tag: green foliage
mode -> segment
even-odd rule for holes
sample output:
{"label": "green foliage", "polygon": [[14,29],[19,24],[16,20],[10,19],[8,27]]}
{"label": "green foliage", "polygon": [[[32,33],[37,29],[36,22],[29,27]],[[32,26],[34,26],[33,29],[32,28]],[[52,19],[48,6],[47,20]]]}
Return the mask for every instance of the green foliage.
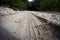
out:
{"label": "green foliage", "polygon": [[56,10],[57,2],[58,4],[57,0],[43,0],[45,1],[41,2],[40,7],[42,10]]}
{"label": "green foliage", "polygon": [[26,9],[28,4],[27,0],[0,0],[0,4],[6,4],[13,8],[16,8],[21,10]]}
{"label": "green foliage", "polygon": [[36,5],[37,10],[40,10],[38,11],[42,10],[47,11],[45,10],[49,11],[47,10],[52,11],[60,11],[60,0],[35,0],[34,5]]}
{"label": "green foliage", "polygon": [[23,10],[28,10],[26,9],[30,10],[34,10],[41,11],[39,10],[46,11],[60,11],[60,0],[34,0],[34,2],[28,2],[28,0],[0,0],[0,6],[2,4],[6,5],[5,4],[10,6],[11,8]]}

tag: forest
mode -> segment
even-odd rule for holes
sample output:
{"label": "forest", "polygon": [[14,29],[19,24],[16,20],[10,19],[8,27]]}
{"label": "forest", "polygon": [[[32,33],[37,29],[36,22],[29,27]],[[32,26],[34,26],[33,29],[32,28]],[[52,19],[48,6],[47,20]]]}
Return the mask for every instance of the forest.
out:
{"label": "forest", "polygon": [[0,5],[4,5],[14,9],[17,10],[17,9],[20,10],[25,10],[38,11],[60,11],[60,0],[35,0],[32,2],[28,2],[28,0],[0,0]]}

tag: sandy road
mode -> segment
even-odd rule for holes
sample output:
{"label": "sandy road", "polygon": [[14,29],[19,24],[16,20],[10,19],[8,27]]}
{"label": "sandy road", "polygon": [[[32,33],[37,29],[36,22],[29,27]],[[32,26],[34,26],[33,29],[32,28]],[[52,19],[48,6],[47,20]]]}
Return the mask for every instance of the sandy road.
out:
{"label": "sandy road", "polygon": [[[60,16],[58,15],[58,17],[57,20],[53,19],[53,17],[51,17],[51,15],[55,15],[55,14],[46,14],[46,13],[44,14],[44,13],[40,13],[40,12],[33,12],[33,11],[14,11],[14,12],[9,12],[10,10],[8,11],[8,15],[5,9],[5,11],[4,10],[3,11],[0,11],[0,13],[3,13],[4,15],[0,16],[0,40],[60,40],[60,27],[58,26],[59,25],[60,21],[59,21],[59,18]],[[52,23],[49,22],[51,20]],[[58,24],[56,25],[56,23]],[[4,12],[3,11],[4,11]],[[5,12],[6,12],[6,13]],[[57,20],[58,20],[58,21]],[[55,22],[56,21],[56,22]],[[59,22],[59,23],[58,22]],[[53,24],[54,23],[54,24]]]}

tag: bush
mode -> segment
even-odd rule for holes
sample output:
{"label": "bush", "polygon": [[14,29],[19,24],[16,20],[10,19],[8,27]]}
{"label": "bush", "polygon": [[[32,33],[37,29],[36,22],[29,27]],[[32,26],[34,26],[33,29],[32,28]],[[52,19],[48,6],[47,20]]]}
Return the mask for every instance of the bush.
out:
{"label": "bush", "polygon": [[4,5],[9,5],[9,7],[14,8],[16,8],[21,10],[25,9],[24,10],[26,9],[28,4],[27,0],[0,0],[0,6],[1,4]]}

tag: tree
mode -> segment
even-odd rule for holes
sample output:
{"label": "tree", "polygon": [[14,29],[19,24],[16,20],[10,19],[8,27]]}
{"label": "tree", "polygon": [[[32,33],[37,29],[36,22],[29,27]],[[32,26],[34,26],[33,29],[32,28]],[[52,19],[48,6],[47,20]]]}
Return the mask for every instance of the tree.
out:
{"label": "tree", "polygon": [[21,10],[25,9],[24,10],[27,8],[28,2],[27,0],[0,0],[0,4],[1,4],[5,5],[4,4],[8,5],[13,8],[17,8]]}

